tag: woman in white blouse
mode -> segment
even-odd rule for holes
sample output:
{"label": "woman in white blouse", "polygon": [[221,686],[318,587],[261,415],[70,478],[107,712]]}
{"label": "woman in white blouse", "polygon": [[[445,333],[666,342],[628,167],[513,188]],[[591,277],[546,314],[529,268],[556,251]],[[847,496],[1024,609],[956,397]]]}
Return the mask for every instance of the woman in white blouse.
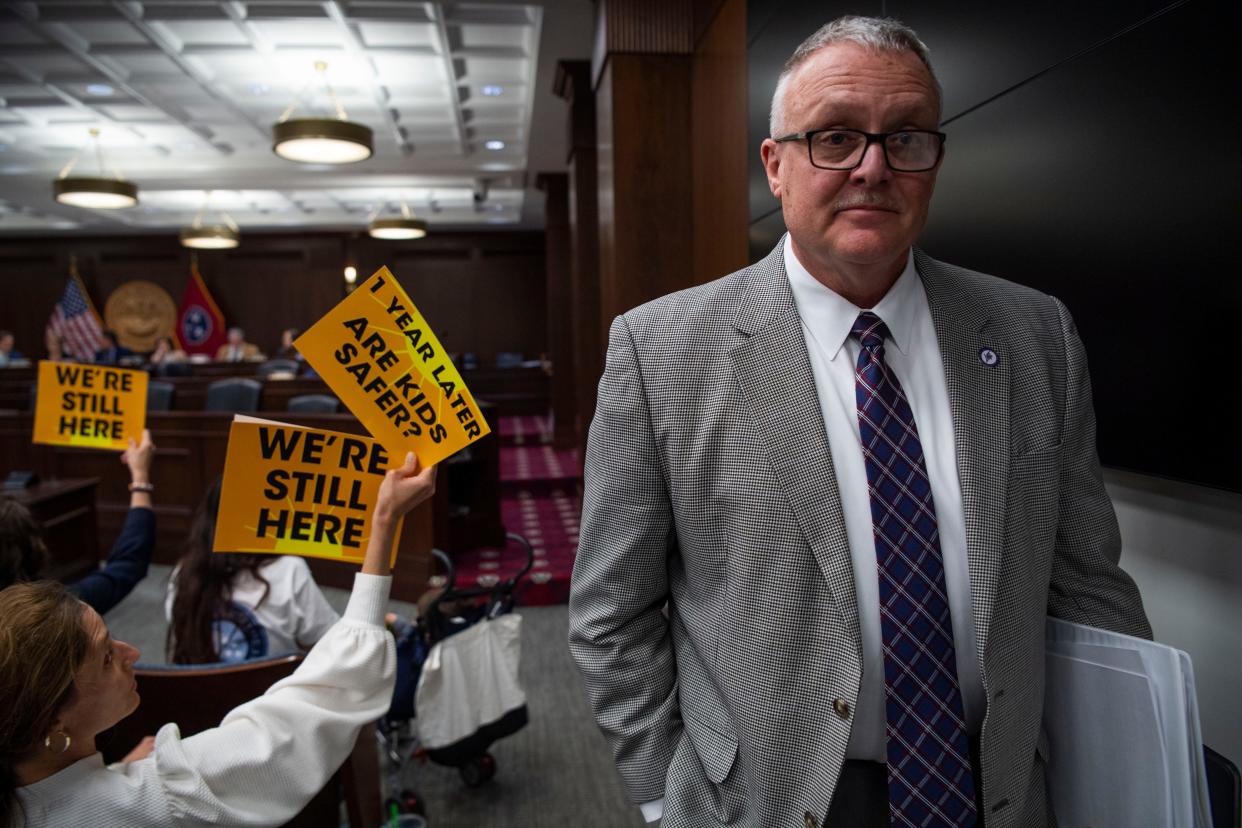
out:
{"label": "woman in white blouse", "polygon": [[94,738],[132,712],[139,702],[132,668],[139,655],[135,648],[111,639],[102,618],[55,583],[18,584],[0,592],[0,748],[0,826],[158,826],[196,824],[279,825],[293,817],[326,782],[349,754],[360,729],[387,710],[394,676],[395,647],[382,622],[391,583],[388,554],[398,520],[434,492],[434,468],[420,472],[412,453],[400,470],[390,471],[381,487],[373,517],[373,531],[344,616],[314,647],[294,674],[276,684],[265,695],[236,708],[216,728],[182,739],[174,723],[160,728],[149,756],[105,767]]}

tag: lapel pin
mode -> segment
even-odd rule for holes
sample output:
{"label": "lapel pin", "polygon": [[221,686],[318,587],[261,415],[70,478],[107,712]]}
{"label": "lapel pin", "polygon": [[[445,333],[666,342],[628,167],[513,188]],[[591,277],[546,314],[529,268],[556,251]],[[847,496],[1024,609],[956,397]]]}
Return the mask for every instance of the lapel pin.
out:
{"label": "lapel pin", "polygon": [[993,367],[997,365],[999,358],[996,352],[991,347],[982,347],[979,352],[979,358],[981,363],[989,367]]}

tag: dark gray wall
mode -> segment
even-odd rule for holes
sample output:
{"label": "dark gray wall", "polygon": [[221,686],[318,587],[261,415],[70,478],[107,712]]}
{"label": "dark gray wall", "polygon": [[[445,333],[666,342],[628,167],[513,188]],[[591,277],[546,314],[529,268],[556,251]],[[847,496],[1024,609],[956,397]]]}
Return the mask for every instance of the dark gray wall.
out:
{"label": "dark gray wall", "polygon": [[840,14],[889,14],[913,26],[928,45],[945,93],[946,156],[921,244],[932,256],[1039,288],[1061,298],[1073,312],[1091,357],[1102,460],[1106,465],[1242,491],[1242,449],[1236,431],[1237,361],[1229,358],[1225,338],[1239,325],[1242,297],[1233,239],[1242,211],[1242,121],[1237,100],[1239,6],[1202,0],[1169,4],[1144,0],[1026,4],[915,2],[910,0],[852,5],[791,0],[785,3],[751,2],[748,34],[751,259],[764,256],[784,231],[778,204],[768,192],[758,157],[772,91],[783,60],[815,27]]}

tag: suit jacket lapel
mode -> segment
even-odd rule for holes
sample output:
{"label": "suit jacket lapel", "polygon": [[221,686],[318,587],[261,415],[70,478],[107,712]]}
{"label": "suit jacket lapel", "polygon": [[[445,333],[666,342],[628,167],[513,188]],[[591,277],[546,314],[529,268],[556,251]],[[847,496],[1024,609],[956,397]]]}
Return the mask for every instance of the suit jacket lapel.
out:
{"label": "suit jacket lapel", "polygon": [[744,397],[748,400],[756,429],[769,458],[773,472],[787,496],[796,519],[813,552],[845,626],[861,658],[861,645],[851,555],[822,413],[801,325],[783,262],[783,245],[779,244],[766,258],[754,266],[733,324],[748,338],[731,351],[737,382]]}
{"label": "suit jacket lapel", "polygon": [[915,263],[924,283],[943,361],[952,417],[958,472],[963,501],[972,604],[979,657],[981,666],[991,622],[1002,555],[992,539],[1004,536],[1010,442],[1009,382],[1011,354],[996,327],[990,324],[990,312],[971,301],[971,292],[961,279],[938,262],[915,249]]}

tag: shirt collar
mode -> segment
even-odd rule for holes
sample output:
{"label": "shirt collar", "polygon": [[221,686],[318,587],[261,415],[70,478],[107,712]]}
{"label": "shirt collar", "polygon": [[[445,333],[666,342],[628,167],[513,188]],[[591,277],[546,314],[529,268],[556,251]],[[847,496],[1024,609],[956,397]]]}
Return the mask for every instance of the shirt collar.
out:
{"label": "shirt collar", "polygon": [[[825,286],[811,275],[798,259],[792,248],[790,236],[786,234],[783,241],[784,263],[799,314],[803,321],[829,358],[834,359],[847,339],[857,317],[863,310]],[[912,341],[920,280],[910,251],[901,275],[881,300],[871,309],[888,327],[892,341],[903,354],[907,353]]]}

